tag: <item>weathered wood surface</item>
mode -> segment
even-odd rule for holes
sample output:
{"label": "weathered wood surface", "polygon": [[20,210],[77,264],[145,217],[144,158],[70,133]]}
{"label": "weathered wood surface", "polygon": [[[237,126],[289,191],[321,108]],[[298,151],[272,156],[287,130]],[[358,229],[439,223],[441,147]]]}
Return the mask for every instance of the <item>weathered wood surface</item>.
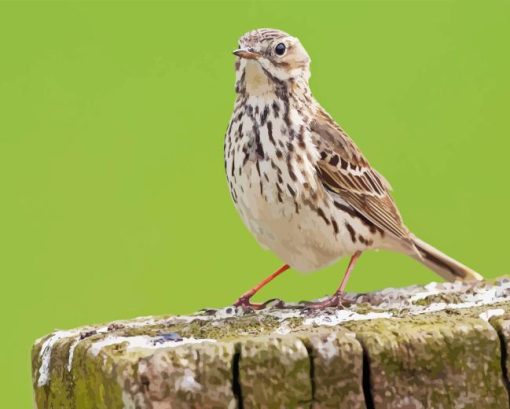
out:
{"label": "weathered wood surface", "polygon": [[105,409],[128,408],[174,409],[179,408],[347,408],[351,409],[392,408],[509,408],[508,386],[510,359],[507,352],[510,345],[510,280],[504,279],[474,284],[440,283],[361,294],[348,294],[345,309],[307,310],[302,303],[279,308],[277,302],[262,311],[249,313],[233,308],[205,310],[190,316],[150,317],[55,332],[35,342],[32,353],[34,391],[37,408]]}

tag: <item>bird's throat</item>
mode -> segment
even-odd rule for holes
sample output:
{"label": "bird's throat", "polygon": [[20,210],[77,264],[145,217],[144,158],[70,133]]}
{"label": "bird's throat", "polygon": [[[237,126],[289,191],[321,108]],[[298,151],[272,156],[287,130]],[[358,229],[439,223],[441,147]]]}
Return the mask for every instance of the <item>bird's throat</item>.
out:
{"label": "bird's throat", "polygon": [[246,88],[246,92],[250,95],[255,96],[259,96],[264,95],[270,93],[274,93],[275,89],[275,84],[267,76],[258,62],[254,61],[248,60],[244,68],[244,77]]}

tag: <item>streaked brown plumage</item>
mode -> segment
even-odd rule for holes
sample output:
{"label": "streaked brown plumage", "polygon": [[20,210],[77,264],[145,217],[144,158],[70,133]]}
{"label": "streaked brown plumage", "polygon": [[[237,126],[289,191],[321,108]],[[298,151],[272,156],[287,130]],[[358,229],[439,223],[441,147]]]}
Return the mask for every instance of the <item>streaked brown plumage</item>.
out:
{"label": "streaked brown plumage", "polygon": [[242,219],[261,245],[274,251],[286,264],[262,283],[242,296],[236,304],[244,306],[261,307],[249,302],[251,296],[269,281],[290,267],[303,271],[312,271],[326,266],[347,255],[352,257],[342,283],[333,297],[317,306],[334,306],[338,304],[350,273],[362,251],[378,248],[400,252],[415,258],[448,280],[479,280],[482,276],[415,237],[403,223],[402,218],[390,194],[391,186],[369,163],[356,145],[312,96],[308,83],[310,59],[299,40],[279,30],[259,29],[248,33],[241,37],[236,55],[236,102],[225,140],[225,167],[232,197]]}

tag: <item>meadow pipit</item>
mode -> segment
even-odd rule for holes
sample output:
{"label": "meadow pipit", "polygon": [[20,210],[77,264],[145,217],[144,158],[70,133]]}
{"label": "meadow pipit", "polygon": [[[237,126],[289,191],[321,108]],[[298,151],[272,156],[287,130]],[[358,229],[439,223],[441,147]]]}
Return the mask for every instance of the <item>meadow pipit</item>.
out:
{"label": "meadow pipit", "polygon": [[340,286],[334,294],[324,302],[314,304],[315,307],[338,306],[351,271],[363,250],[384,249],[403,253],[414,258],[448,280],[481,280],[479,274],[414,236],[403,223],[401,216],[390,194],[391,187],[384,177],[373,168],[352,140],[313,97],[309,86],[310,70],[310,58],[298,39],[278,30],[270,29],[258,29],[242,35],[236,52],[236,98],[234,110],[226,133],[224,149],[225,166],[231,195],[238,211],[247,227],[263,247],[271,250],[286,263],[261,283],[240,297],[235,305],[261,309],[261,304],[252,304],[249,299],[267,283],[290,267],[300,271],[313,271],[329,265],[344,256],[352,256]]}

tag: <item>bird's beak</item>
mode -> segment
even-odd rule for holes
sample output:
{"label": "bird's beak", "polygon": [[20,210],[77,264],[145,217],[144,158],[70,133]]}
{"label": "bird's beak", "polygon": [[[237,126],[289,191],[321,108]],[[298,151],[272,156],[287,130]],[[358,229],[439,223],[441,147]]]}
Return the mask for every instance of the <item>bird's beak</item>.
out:
{"label": "bird's beak", "polygon": [[233,50],[233,54],[239,57],[247,59],[257,59],[261,56],[260,55],[259,53],[255,52],[251,49],[245,48],[241,48],[234,51]]}

